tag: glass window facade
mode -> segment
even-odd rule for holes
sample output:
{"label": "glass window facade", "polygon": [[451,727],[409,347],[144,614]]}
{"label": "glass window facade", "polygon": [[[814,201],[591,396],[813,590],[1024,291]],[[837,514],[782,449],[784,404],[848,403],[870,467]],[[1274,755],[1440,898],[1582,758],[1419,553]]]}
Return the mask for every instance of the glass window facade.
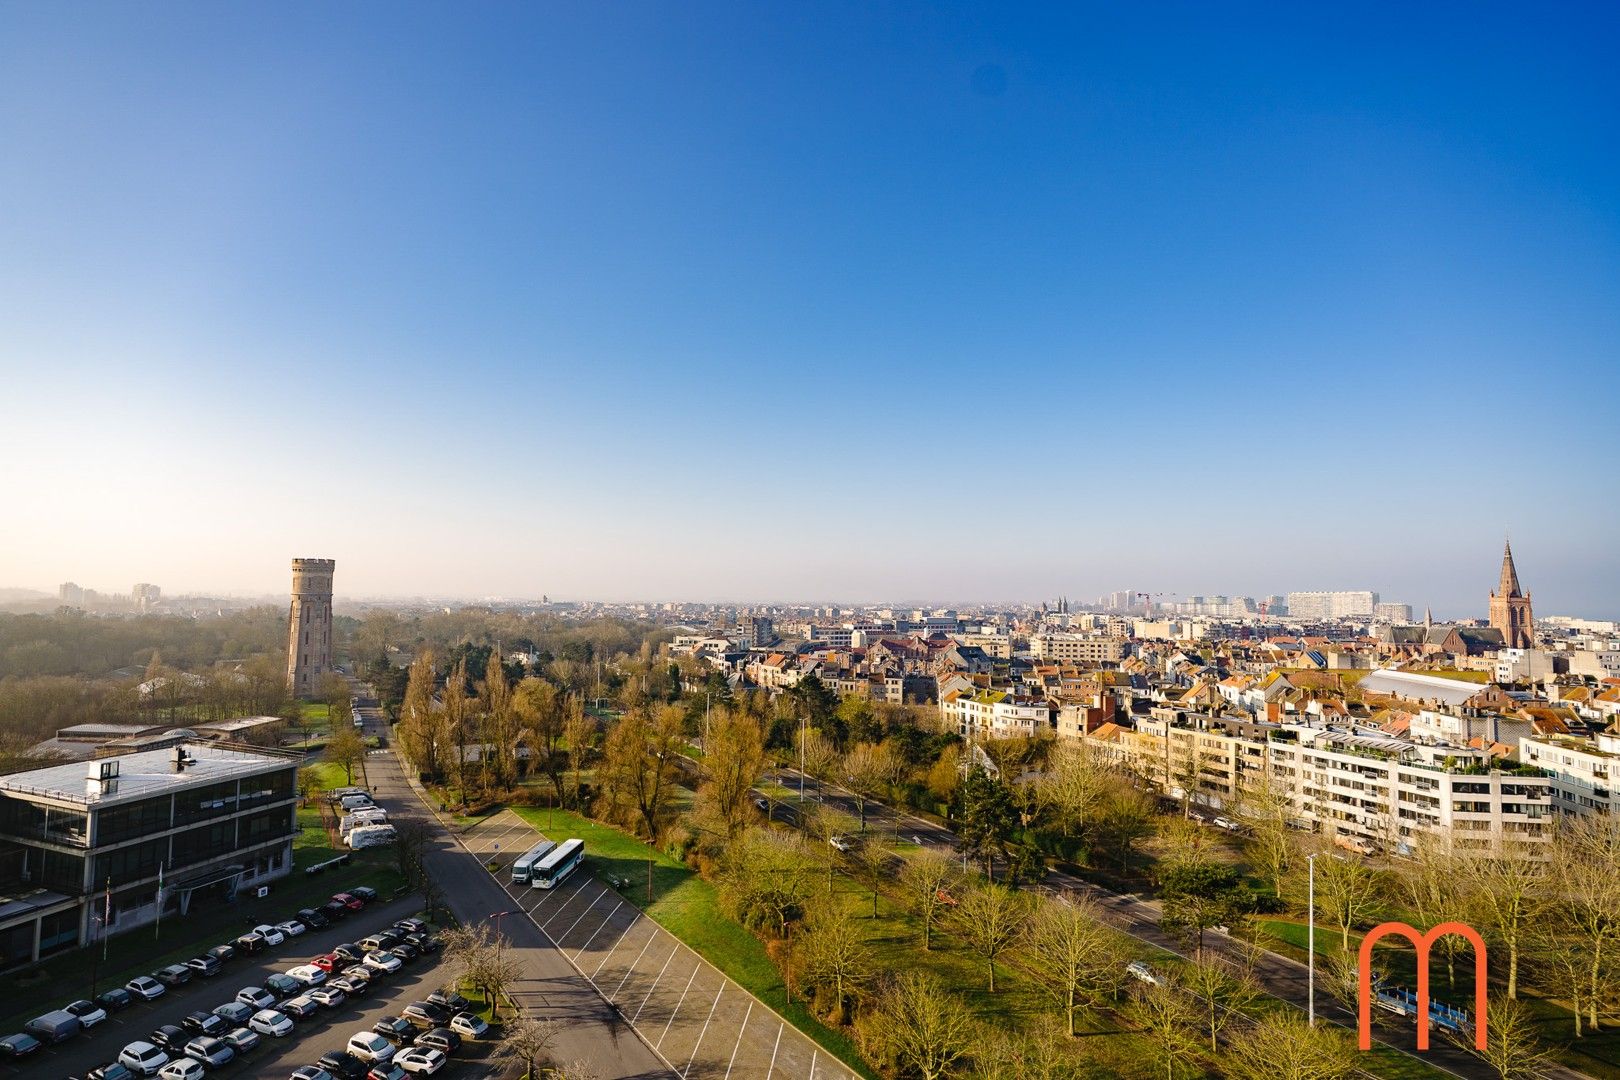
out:
{"label": "glass window facade", "polygon": [[169,840],[165,837],[122,848],[95,856],[92,887],[98,889],[105,888],[110,879],[115,889],[118,884],[154,875],[168,853]]}
{"label": "glass window facade", "polygon": [[95,843],[99,847],[161,832],[171,827],[171,796],[164,795],[133,803],[101,809],[96,812],[96,832]]}
{"label": "glass window facade", "polygon": [[87,816],[85,812],[41,805],[16,798],[0,797],[0,832],[10,836],[41,840],[64,845],[83,847],[88,845]]}
{"label": "glass window facade", "polygon": [[179,792],[174,795],[174,822],[177,827],[196,822],[227,816],[238,811],[238,780],[232,779],[203,787]]}

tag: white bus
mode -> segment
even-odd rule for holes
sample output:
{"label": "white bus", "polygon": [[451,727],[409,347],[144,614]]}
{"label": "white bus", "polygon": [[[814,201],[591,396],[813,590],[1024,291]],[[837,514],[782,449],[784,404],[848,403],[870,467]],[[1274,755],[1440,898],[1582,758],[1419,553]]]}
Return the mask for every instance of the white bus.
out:
{"label": "white bus", "polygon": [[549,889],[560,883],[582,863],[584,855],[583,841],[577,838],[564,841],[531,868],[530,883],[532,888]]}
{"label": "white bus", "polygon": [[391,824],[363,825],[352,830],[348,838],[349,847],[353,850],[393,844],[397,838],[396,828]]}
{"label": "white bus", "polygon": [[545,858],[556,845],[553,841],[545,840],[538,843],[515,861],[512,867],[512,883],[518,885],[529,885],[532,867]]}

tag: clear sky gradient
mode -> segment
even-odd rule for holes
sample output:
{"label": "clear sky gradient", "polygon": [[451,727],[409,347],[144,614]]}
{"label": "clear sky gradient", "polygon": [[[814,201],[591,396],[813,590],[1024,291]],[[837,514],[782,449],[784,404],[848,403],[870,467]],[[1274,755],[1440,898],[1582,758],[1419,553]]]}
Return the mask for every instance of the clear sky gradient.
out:
{"label": "clear sky gradient", "polygon": [[1540,611],[1620,615],[1620,71],[1616,8],[1606,5],[856,4],[8,4],[0,7],[0,441],[6,464],[0,584],[281,591],[292,554],[337,557],[339,592],[688,599],[1030,599],[1130,587],[1185,594],[1363,586],[1444,613],[1482,615],[1506,531]]}

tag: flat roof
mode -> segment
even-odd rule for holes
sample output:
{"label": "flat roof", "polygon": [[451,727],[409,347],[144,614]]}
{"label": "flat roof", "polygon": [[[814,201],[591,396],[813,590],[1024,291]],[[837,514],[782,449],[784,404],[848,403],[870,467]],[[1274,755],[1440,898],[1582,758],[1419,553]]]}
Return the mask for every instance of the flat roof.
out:
{"label": "flat roof", "polygon": [[159,794],[295,766],[295,760],[286,756],[221,747],[214,743],[189,741],[179,744],[191,762],[182,773],[174,770],[176,746],[101,759],[91,764],[116,763],[118,771],[117,783],[110,792],[92,792],[87,776],[88,763],[78,762],[0,776],[0,792],[86,804],[105,805],[134,801]]}

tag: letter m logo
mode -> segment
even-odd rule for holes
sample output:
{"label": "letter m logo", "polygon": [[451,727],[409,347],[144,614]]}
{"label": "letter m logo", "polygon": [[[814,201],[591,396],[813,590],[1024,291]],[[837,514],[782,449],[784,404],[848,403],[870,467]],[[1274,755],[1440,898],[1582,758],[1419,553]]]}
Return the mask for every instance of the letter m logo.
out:
{"label": "letter m logo", "polygon": [[1429,1049],[1430,1019],[1429,960],[1431,947],[1436,940],[1449,934],[1459,934],[1472,945],[1475,955],[1475,1020],[1474,1045],[1482,1051],[1487,1047],[1487,953],[1484,941],[1473,928],[1456,921],[1441,923],[1422,935],[1410,925],[1398,921],[1382,923],[1365,936],[1359,949],[1359,1048],[1364,1051],[1371,1049],[1371,1011],[1373,992],[1371,981],[1371,953],[1376,943],[1386,935],[1397,934],[1411,942],[1416,952],[1417,978],[1417,1050]]}

